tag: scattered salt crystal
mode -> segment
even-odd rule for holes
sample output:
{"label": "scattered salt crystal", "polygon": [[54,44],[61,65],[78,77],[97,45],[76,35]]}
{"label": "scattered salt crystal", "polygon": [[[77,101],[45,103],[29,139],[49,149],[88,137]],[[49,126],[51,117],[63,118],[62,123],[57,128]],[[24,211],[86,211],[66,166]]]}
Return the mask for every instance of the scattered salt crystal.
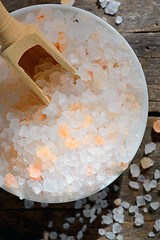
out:
{"label": "scattered salt crystal", "polygon": [[101,236],[105,235],[106,231],[104,229],[100,228],[99,230],[98,228],[98,234]]}
{"label": "scattered salt crystal", "polygon": [[151,202],[152,200],[152,196],[148,194],[147,193],[144,197],[144,198],[147,202]]}
{"label": "scattered salt crystal", "polygon": [[151,190],[152,189],[153,189],[157,187],[157,181],[156,180],[152,180],[150,183]]}
{"label": "scattered salt crystal", "polygon": [[101,206],[103,209],[107,207],[108,205],[108,201],[106,200],[102,200],[101,202]]}
{"label": "scattered salt crystal", "polygon": [[52,232],[49,233],[49,236],[51,240],[57,239],[58,235],[57,232],[52,231]]}
{"label": "scattered salt crystal", "polygon": [[145,153],[146,155],[153,152],[155,150],[156,146],[156,144],[152,142],[150,143],[145,145]]}
{"label": "scattered salt crystal", "polygon": [[143,183],[145,180],[145,179],[144,175],[139,175],[138,177],[138,181]]}
{"label": "scattered salt crystal", "polygon": [[108,195],[106,191],[104,190],[100,192],[99,195],[101,199],[103,199]]}
{"label": "scattered salt crystal", "polygon": [[83,211],[83,215],[87,218],[91,217],[91,210],[89,209],[84,209]]}
{"label": "scattered salt crystal", "polygon": [[67,235],[63,233],[61,234],[59,234],[59,236],[61,239],[62,240],[66,240],[67,239]]}
{"label": "scattered salt crystal", "polygon": [[53,220],[49,221],[48,226],[48,228],[52,228],[53,226],[53,221],[51,221]]}
{"label": "scattered salt crystal", "polygon": [[102,219],[104,224],[109,225],[114,222],[113,221],[113,220],[111,216],[109,215],[102,215]]}
{"label": "scattered salt crystal", "polygon": [[159,208],[160,204],[159,202],[152,202],[151,201],[150,206],[153,210],[157,210]]}
{"label": "scattered salt crystal", "polygon": [[131,205],[129,209],[129,213],[132,213],[130,214],[134,213],[138,213],[139,211],[139,210],[138,206],[135,206]]}
{"label": "scattered salt crystal", "polygon": [[65,5],[69,5],[72,6],[74,4],[75,0],[61,0],[61,4]]}
{"label": "scattered salt crystal", "polygon": [[135,217],[135,218],[134,222],[136,226],[142,226],[144,223],[144,218],[142,214],[136,213],[134,217]]}
{"label": "scattered salt crystal", "polygon": [[80,213],[76,213],[76,216],[77,218],[81,216]]}
{"label": "scattered salt crystal", "polygon": [[114,204],[117,206],[120,206],[122,202],[120,198],[118,198],[114,200]]}
{"label": "scattered salt crystal", "polygon": [[79,240],[83,238],[83,232],[81,231],[79,231],[77,235],[77,239]]}
{"label": "scattered salt crystal", "polygon": [[146,202],[144,196],[137,196],[136,199],[136,203],[138,207],[145,206],[146,204]]}
{"label": "scattered salt crystal", "polygon": [[121,24],[123,20],[121,16],[117,16],[115,20],[115,22],[117,25]]}
{"label": "scattered salt crystal", "polygon": [[141,165],[143,169],[146,169],[152,166],[153,166],[154,162],[151,158],[147,157],[143,157],[141,161]]}
{"label": "scattered salt crystal", "polygon": [[104,11],[106,14],[113,15],[117,13],[115,12],[117,12],[120,5],[120,2],[116,1],[109,1]]}
{"label": "scattered salt crystal", "polygon": [[74,223],[75,219],[75,217],[69,217],[64,219],[70,223]]}
{"label": "scattered salt crystal", "polygon": [[154,229],[158,232],[160,231],[160,219],[159,219],[157,220],[156,220],[154,225]]}
{"label": "scattered salt crystal", "polygon": [[120,233],[122,230],[122,226],[118,223],[114,223],[112,226],[112,230],[114,234]]}
{"label": "scattered salt crystal", "polygon": [[115,234],[112,232],[106,232],[105,236],[109,239],[111,239],[111,240],[115,238]]}
{"label": "scattered salt crystal", "polygon": [[81,217],[80,216],[79,221],[80,223],[84,223],[84,219]]}
{"label": "scattered salt crystal", "polygon": [[118,234],[116,238],[118,240],[123,240],[123,236],[119,234]]}
{"label": "scattered salt crystal", "polygon": [[124,209],[128,209],[130,206],[130,204],[128,202],[124,201],[123,201],[121,205]]}
{"label": "scattered salt crystal", "polygon": [[160,170],[158,169],[156,169],[154,173],[154,178],[157,179],[155,180],[160,179]]}
{"label": "scattered salt crystal", "polygon": [[49,232],[45,231],[43,233],[44,240],[48,240],[49,238]]}
{"label": "scattered salt crystal", "polygon": [[137,189],[137,191],[140,187],[138,183],[134,181],[130,181],[129,184],[130,187],[134,189]]}
{"label": "scattered salt crystal", "polygon": [[140,174],[140,170],[138,165],[136,164],[131,164],[130,167],[130,172],[133,178],[134,177],[138,177]]}
{"label": "scattered salt crystal", "polygon": [[87,225],[83,225],[83,226],[81,230],[82,232],[86,232],[87,228]]}
{"label": "scattered salt crystal", "polygon": [[156,236],[154,232],[153,233],[152,231],[148,233],[148,237],[150,238],[154,238]]}
{"label": "scattered salt crystal", "polygon": [[75,203],[75,209],[79,209],[82,208],[82,201],[81,200],[77,200]]}
{"label": "scattered salt crystal", "polygon": [[143,182],[143,186],[146,192],[149,192],[151,190],[150,181],[149,179],[145,179],[144,184]]}
{"label": "scattered salt crystal", "polygon": [[70,226],[70,224],[68,223],[64,223],[63,226],[64,229],[68,229]]}
{"label": "scattered salt crystal", "polygon": [[117,192],[119,189],[119,185],[118,187],[115,183],[113,186],[114,191]]}
{"label": "scattered salt crystal", "polygon": [[91,217],[89,221],[90,224],[94,222],[97,218],[97,217],[98,216],[95,215],[91,216]]}
{"label": "scattered salt crystal", "polygon": [[26,199],[24,201],[24,206],[26,209],[30,209],[34,206],[34,202]]}
{"label": "scattered salt crystal", "polygon": [[143,212],[146,213],[148,212],[148,210],[145,206],[145,208],[143,208]]}
{"label": "scattered salt crystal", "polygon": [[41,207],[44,208],[48,207],[48,203],[41,203]]}

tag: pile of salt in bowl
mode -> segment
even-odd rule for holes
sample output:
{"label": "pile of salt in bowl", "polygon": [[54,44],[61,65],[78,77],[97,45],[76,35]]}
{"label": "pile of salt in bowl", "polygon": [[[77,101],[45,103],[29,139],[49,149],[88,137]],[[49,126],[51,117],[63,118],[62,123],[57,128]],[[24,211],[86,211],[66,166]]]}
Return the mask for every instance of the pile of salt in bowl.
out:
{"label": "pile of salt in bowl", "polygon": [[47,37],[77,70],[78,79],[74,79],[72,75],[67,72],[58,65],[53,64],[52,59],[48,58],[39,60],[39,64],[35,68],[34,80],[52,100],[48,106],[43,105],[18,76],[1,58],[0,61],[0,149],[1,153],[0,186],[17,195],[22,199],[24,198],[47,202],[62,202],[82,198],[103,188],[108,180],[126,169],[134,154],[134,149],[138,142],[143,123],[141,120],[144,114],[142,101],[144,94],[141,80],[141,76],[130,55],[130,50],[126,42],[121,36],[115,37],[113,33],[83,14],[75,14],[71,12],[53,11],[44,7],[37,16],[32,13],[28,14],[23,22],[36,24]]}
{"label": "pile of salt in bowl", "polygon": [[[125,231],[125,222],[128,221],[131,223],[132,232],[132,236],[137,237],[137,228],[143,228],[143,233],[146,232],[146,235],[144,239],[159,239],[160,235],[160,218],[155,216],[156,211],[159,212],[160,208],[160,197],[159,193],[160,189],[160,168],[156,168],[152,169],[155,163],[150,154],[152,154],[159,145],[152,142],[146,144],[144,150],[144,157],[140,159],[138,165],[134,163],[130,165],[128,182],[125,183],[128,184],[128,193],[135,197],[128,202],[124,197],[120,198],[121,192],[118,182],[113,184],[102,191],[87,198],[84,198],[75,202],[75,214],[66,218],[61,220],[62,226],[55,227],[55,219],[50,219],[46,229],[43,233],[43,240],[61,239],[62,240],[87,239],[87,230],[91,231],[91,226],[94,222],[98,222],[95,226],[100,226],[100,227],[97,231],[100,237],[97,239],[108,239],[125,240],[124,229]],[[153,123],[153,128],[156,133],[160,133],[160,120],[158,120]],[[25,200],[25,208],[32,208],[34,204],[33,202]],[[79,228],[76,235],[70,235],[67,233],[77,229],[77,221]],[[153,225],[150,229],[147,222],[148,218],[153,219]],[[43,203],[40,205],[44,208],[48,207],[48,205]],[[101,226],[98,219],[101,218]],[[144,194],[142,194],[144,190]]]}

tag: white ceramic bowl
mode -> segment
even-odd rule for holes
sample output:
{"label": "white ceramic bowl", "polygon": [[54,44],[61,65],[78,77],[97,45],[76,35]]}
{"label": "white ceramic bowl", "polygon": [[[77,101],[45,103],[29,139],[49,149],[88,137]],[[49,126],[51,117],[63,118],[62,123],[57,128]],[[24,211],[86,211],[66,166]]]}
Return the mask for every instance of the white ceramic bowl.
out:
{"label": "white ceramic bowl", "polygon": [[[136,143],[135,146],[133,153],[132,159],[133,159],[141,143],[145,130],[147,122],[148,112],[148,95],[146,82],[144,74],[140,63],[131,47],[129,45],[120,33],[119,33],[111,26],[98,17],[89,12],[86,11],[78,8],[62,5],[54,4],[42,4],[44,5],[39,5],[31,6],[17,10],[11,13],[13,17],[17,19],[19,21],[23,21],[25,17],[28,13],[33,13],[38,14],[38,13],[42,7],[48,7],[54,11],[59,10],[60,10],[65,13],[68,12],[74,12],[75,14],[82,13],[88,16],[104,27],[107,31],[112,32],[113,35],[118,39],[123,39],[126,43],[130,52],[130,59],[131,57],[133,64],[137,66],[136,67],[138,72],[141,77],[141,83],[143,95],[142,103],[143,107],[144,114],[143,115],[141,131],[139,135],[139,138]],[[53,199],[47,200],[44,195],[40,197],[36,195],[35,195],[31,197],[30,196],[26,191],[24,198],[39,202],[47,202],[54,203],[58,202]],[[110,184],[116,179],[120,176],[123,171],[120,172],[120,173],[113,176],[106,182],[104,182],[103,188],[99,189],[93,189],[93,191],[89,193],[89,195],[93,194],[98,191],[102,189]],[[73,197],[73,198],[68,200],[68,199],[64,200],[63,202],[73,201],[74,200],[78,200]],[[11,188],[10,192],[16,195],[19,195],[13,191]],[[86,196],[81,196],[81,198],[84,197],[88,197]],[[10,190],[3,188],[8,191]],[[21,194],[18,196],[21,197]]]}

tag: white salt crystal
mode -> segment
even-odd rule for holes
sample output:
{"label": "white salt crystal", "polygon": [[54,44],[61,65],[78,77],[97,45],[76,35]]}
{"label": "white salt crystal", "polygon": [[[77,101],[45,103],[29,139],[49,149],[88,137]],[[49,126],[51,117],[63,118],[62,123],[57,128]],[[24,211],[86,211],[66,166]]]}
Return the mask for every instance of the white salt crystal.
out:
{"label": "white salt crystal", "polygon": [[138,207],[145,206],[146,204],[146,202],[144,196],[137,196],[136,199],[136,203]]}
{"label": "white salt crystal", "polygon": [[49,221],[48,226],[48,228],[52,228],[53,226],[53,221],[51,221],[53,220]]}
{"label": "white salt crystal", "polygon": [[123,208],[127,209],[131,206],[130,205],[128,202],[124,201],[123,201],[121,205]]}
{"label": "white salt crystal", "polygon": [[117,192],[119,189],[119,185],[118,187],[115,183],[113,186],[114,191]]}
{"label": "white salt crystal", "polygon": [[157,210],[159,208],[160,204],[159,202],[152,202],[151,201],[150,206],[153,210]]}
{"label": "white salt crystal", "polygon": [[32,188],[35,194],[39,194],[42,190],[42,186],[41,183],[37,182],[38,183],[33,184]]}
{"label": "white salt crystal", "polygon": [[157,181],[156,180],[152,180],[150,183],[151,190],[152,189],[153,189],[157,187]]}
{"label": "white salt crystal", "polygon": [[70,224],[68,223],[64,223],[63,226],[64,229],[68,229],[70,226]]}
{"label": "white salt crystal", "polygon": [[79,209],[82,208],[82,201],[81,200],[77,200],[75,203],[75,209]]}
{"label": "white salt crystal", "polygon": [[19,179],[18,177],[18,183],[21,187],[26,181],[25,179],[20,177]]}
{"label": "white salt crystal", "polygon": [[53,231],[49,233],[49,236],[51,240],[54,239],[52,240],[57,239],[58,235],[57,232],[56,232]]}
{"label": "white salt crystal", "polygon": [[160,219],[159,219],[157,220],[156,220],[154,225],[154,229],[158,232],[160,231]]}
{"label": "white salt crystal", "polygon": [[147,157],[143,157],[145,158],[142,158],[141,163],[142,168],[145,169],[149,168],[149,167],[153,166],[154,162],[151,158]]}
{"label": "white salt crystal", "polygon": [[79,240],[83,238],[83,232],[81,231],[79,231],[77,235],[77,239]]}
{"label": "white salt crystal", "polygon": [[102,215],[102,217],[104,224],[109,225],[114,222],[113,221],[113,220],[111,216],[107,215]]}
{"label": "white salt crystal", "polygon": [[104,11],[107,15],[108,14],[113,15],[117,13],[115,12],[117,12],[120,5],[120,2],[116,1],[109,1],[109,2],[106,7]]}
{"label": "white salt crystal", "polygon": [[122,230],[122,226],[118,223],[114,223],[112,226],[112,230],[114,234],[120,233]]}
{"label": "white salt crystal", "polygon": [[108,2],[108,0],[103,0],[105,1],[99,1],[100,3],[101,8],[105,8]]}
{"label": "white salt crystal", "polygon": [[143,184],[143,186],[146,192],[149,192],[151,190],[150,181],[149,179],[146,179]]}
{"label": "white salt crystal", "polygon": [[109,239],[111,239],[111,240],[115,238],[115,234],[112,232],[106,232],[105,236]]}
{"label": "white salt crystal", "polygon": [[145,208],[143,208],[143,212],[146,213],[148,212],[148,210],[145,206]]}
{"label": "white salt crystal", "polygon": [[129,209],[129,213],[132,213],[130,214],[134,213],[138,213],[139,211],[139,210],[138,206],[135,206],[131,205]]}
{"label": "white salt crystal", "polygon": [[118,240],[123,240],[123,236],[119,234],[118,234],[116,238]]}
{"label": "white salt crystal", "polygon": [[84,219],[81,217],[80,216],[79,221],[80,223],[84,223]]}
{"label": "white salt crystal", "polygon": [[90,224],[94,222],[97,218],[97,217],[98,216],[95,215],[91,216],[91,217],[89,221]]}
{"label": "white salt crystal", "polygon": [[75,217],[69,217],[64,219],[70,223],[74,223],[75,219]]}
{"label": "white salt crystal", "polygon": [[157,179],[155,180],[160,179],[160,170],[158,169],[156,169],[154,173],[154,178]]}
{"label": "white salt crystal", "polygon": [[138,183],[134,181],[130,181],[129,184],[130,187],[134,189],[137,189],[137,191],[140,187]]}
{"label": "white salt crystal", "polygon": [[83,225],[82,230],[81,228],[82,232],[86,232],[87,228],[87,225]]}
{"label": "white salt crystal", "polygon": [[144,223],[144,218],[142,214],[136,213],[134,217],[135,217],[135,218],[134,222],[136,226],[142,226]]}
{"label": "white salt crystal", "polygon": [[68,61],[73,65],[78,65],[80,63],[79,60],[75,54],[70,54],[68,57]]}
{"label": "white salt crystal", "polygon": [[104,190],[100,192],[99,195],[101,199],[103,199],[108,195],[106,191]]}
{"label": "white salt crystal", "polygon": [[26,209],[30,209],[34,206],[34,202],[33,201],[27,200],[25,198],[24,202],[24,206]]}
{"label": "white salt crystal", "polygon": [[54,193],[57,189],[57,182],[54,180],[47,178],[45,178],[43,182],[43,187],[46,192]]}
{"label": "white salt crystal", "polygon": [[156,146],[156,144],[152,142],[150,143],[145,145],[145,153],[146,155],[153,152],[155,150]]}
{"label": "white salt crystal", "polygon": [[48,207],[48,203],[41,203],[41,207],[44,208]]}
{"label": "white salt crystal", "polygon": [[145,179],[144,175],[139,175],[138,177],[138,181],[143,183],[145,180]]}
{"label": "white salt crystal", "polygon": [[148,237],[150,238],[154,238],[156,236],[154,232],[153,233],[152,231],[148,233]]}
{"label": "white salt crystal", "polygon": [[108,205],[108,201],[106,200],[102,200],[101,202],[101,206],[103,209],[107,207]]}
{"label": "white salt crystal", "polygon": [[147,202],[151,202],[152,200],[152,196],[148,194],[147,193],[144,197],[144,198]]}
{"label": "white salt crystal", "polygon": [[91,217],[91,210],[89,209],[84,209],[83,211],[83,215],[87,218]]}
{"label": "white salt crystal", "polygon": [[130,172],[133,178],[134,177],[138,177],[140,174],[140,169],[137,164],[131,164],[130,167]]}
{"label": "white salt crystal", "polygon": [[80,217],[80,213],[76,213],[76,216],[77,218]]}
{"label": "white salt crystal", "polygon": [[104,229],[100,228],[99,230],[98,228],[98,234],[101,236],[105,235],[106,231]]}
{"label": "white salt crystal", "polygon": [[121,16],[117,16],[115,20],[115,22],[117,25],[121,24],[123,20]]}

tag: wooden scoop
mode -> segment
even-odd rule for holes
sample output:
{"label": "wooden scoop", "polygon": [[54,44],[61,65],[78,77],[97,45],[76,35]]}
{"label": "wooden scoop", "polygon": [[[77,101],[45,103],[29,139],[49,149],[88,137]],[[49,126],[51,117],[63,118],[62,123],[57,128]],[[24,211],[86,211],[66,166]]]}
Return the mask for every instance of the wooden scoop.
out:
{"label": "wooden scoop", "polygon": [[0,1],[0,35],[1,55],[6,61],[20,76],[30,88],[34,91],[36,95],[40,97],[44,103],[48,105],[50,102],[49,98],[44,94],[41,88],[39,88],[33,80],[33,77],[35,73],[35,67],[39,62],[39,58],[51,57],[53,58],[53,62],[57,62],[64,68],[74,76],[76,75],[76,70],[65,58],[49,40],[40,32],[36,26],[31,24],[25,25],[20,23],[11,16]]}

